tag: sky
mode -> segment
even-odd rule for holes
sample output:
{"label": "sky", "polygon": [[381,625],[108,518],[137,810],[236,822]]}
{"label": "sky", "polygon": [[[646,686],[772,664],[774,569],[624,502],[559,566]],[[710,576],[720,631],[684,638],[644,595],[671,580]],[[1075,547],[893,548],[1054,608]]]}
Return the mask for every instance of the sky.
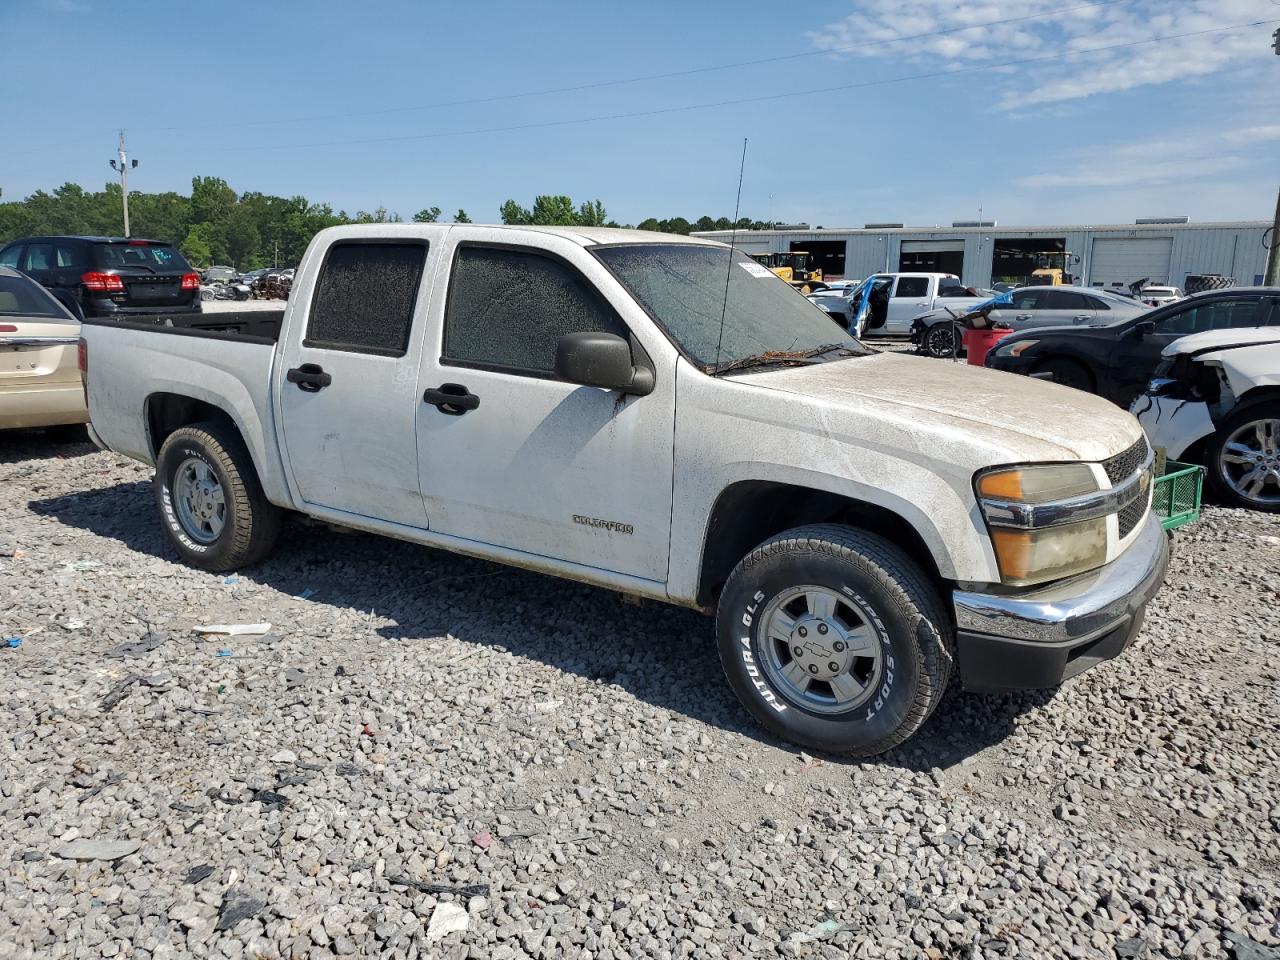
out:
{"label": "sky", "polygon": [[549,193],[601,200],[616,220],[733,215],[744,138],[742,216],[831,227],[890,221],[922,226],[983,217],[1003,224],[1126,223],[1138,217],[1184,215],[1196,220],[1270,219],[1280,179],[1280,65],[1270,35],[1280,24],[1280,0],[853,0],[605,3],[571,2],[240,2],[193,4],[147,0],[0,0],[0,199],[12,200],[71,181],[96,189],[115,175],[108,166],[121,126],[138,167],[130,176],[131,190],[188,192],[193,175],[220,176],[238,190],[306,197],[351,212],[385,207],[407,218],[422,207],[465,208],[475,222],[496,222],[501,202]]}

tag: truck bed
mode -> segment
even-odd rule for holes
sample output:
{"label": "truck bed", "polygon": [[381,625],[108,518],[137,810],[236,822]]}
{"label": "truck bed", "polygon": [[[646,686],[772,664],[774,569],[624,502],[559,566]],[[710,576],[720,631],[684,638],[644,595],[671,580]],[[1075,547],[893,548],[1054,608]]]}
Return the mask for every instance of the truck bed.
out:
{"label": "truck bed", "polygon": [[284,308],[277,310],[259,310],[198,314],[150,314],[130,316],[126,319],[104,318],[85,318],[84,323],[100,326],[241,341],[274,345],[278,339],[284,315]]}

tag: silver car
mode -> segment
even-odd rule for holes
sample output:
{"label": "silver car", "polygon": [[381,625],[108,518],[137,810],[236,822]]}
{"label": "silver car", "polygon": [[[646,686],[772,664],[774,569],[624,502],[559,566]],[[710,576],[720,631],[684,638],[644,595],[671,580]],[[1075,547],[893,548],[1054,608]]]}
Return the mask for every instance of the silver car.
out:
{"label": "silver car", "polygon": [[[1011,294],[1011,303],[994,308],[989,315],[993,322],[999,321],[1015,331],[1044,326],[1081,325],[1105,325],[1135,317],[1152,309],[1144,303],[1102,289],[1074,286],[1029,286],[1016,289]],[[941,358],[951,357],[960,347],[955,343],[956,327],[953,316],[944,311],[935,311],[913,320],[912,339],[926,355]]]}

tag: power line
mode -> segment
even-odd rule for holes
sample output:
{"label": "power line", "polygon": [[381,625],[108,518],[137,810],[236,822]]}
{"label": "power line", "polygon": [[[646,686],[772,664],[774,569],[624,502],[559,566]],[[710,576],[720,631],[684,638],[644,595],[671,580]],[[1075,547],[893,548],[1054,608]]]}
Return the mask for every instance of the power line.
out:
{"label": "power line", "polygon": [[1091,48],[1065,51],[1041,56],[912,75],[802,90],[790,90],[784,93],[737,98],[637,111],[473,129],[382,137],[324,141],[324,142],[206,148],[206,152],[252,152],[262,150],[301,149],[428,140],[584,124],[615,120],[632,119],[800,97],[984,72],[1081,56],[1150,44],[1190,38],[1279,23],[1280,20],[1264,20],[1179,34],[1160,36]]}
{"label": "power line", "polygon": [[[290,117],[217,124],[217,129],[260,126],[377,116],[485,104],[592,90],[702,74],[752,66],[757,66],[841,53],[848,53],[880,46],[945,36],[968,31],[1055,17],[1082,10],[1133,2],[1135,0],[1091,0],[1076,6],[1033,14],[947,28],[923,33],[863,42],[856,44],[658,73],[620,79],[596,81],[546,89],[499,94],[419,105],[296,117]],[[155,132],[191,129],[193,125],[152,128]]]}

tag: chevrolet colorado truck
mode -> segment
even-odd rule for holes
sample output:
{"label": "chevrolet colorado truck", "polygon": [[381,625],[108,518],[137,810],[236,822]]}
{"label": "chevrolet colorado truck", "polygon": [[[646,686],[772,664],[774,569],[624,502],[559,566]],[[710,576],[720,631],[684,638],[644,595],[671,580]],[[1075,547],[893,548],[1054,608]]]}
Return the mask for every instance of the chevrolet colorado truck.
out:
{"label": "chevrolet colorado truck", "polygon": [[1036,380],[867,349],[750,256],[712,240],[608,229],[408,224],[337,227],[320,232],[307,250],[285,309],[278,314],[85,322],[81,353],[94,436],[102,446],[155,466],[154,495],[162,524],[180,557],[207,570],[251,565],[272,550],[285,511],[716,614],[719,651],[728,681],[747,709],[773,733],[809,747],[866,756],[885,751],[912,735],[929,717],[952,679],[977,692],[1052,686],[1127,647],[1165,573],[1167,540],[1150,511],[1152,453],[1135,419],[1107,401]]}

